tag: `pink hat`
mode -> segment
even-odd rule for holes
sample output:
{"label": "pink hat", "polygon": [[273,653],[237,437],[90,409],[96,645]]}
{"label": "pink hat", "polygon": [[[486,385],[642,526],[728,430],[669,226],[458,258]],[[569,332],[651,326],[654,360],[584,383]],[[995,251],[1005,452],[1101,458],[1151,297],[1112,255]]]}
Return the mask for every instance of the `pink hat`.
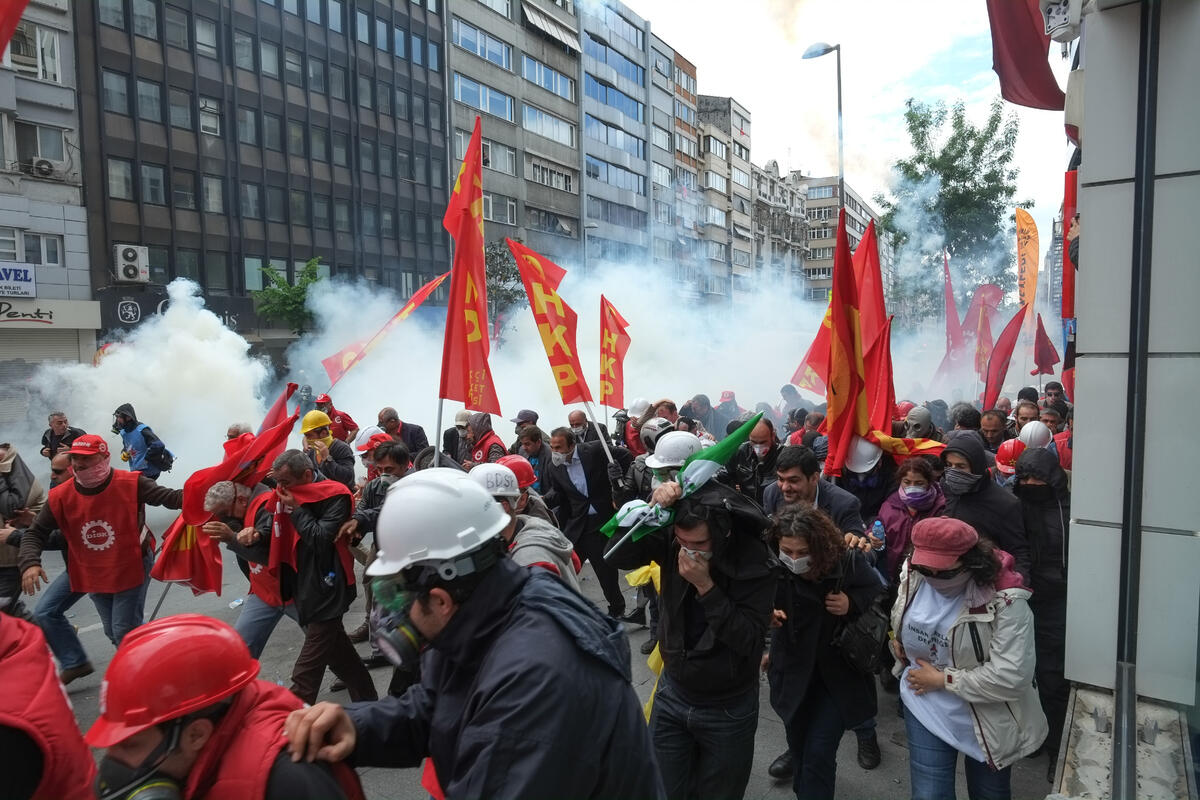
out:
{"label": "pink hat", "polygon": [[937,570],[948,569],[965,553],[978,543],[979,535],[973,527],[962,521],[945,517],[933,517],[918,521],[913,527],[911,536],[913,548],[910,564]]}
{"label": "pink hat", "polygon": [[84,434],[73,440],[67,453],[71,455],[89,455],[100,454],[109,455],[109,450],[108,446],[103,438],[98,435],[92,434]]}

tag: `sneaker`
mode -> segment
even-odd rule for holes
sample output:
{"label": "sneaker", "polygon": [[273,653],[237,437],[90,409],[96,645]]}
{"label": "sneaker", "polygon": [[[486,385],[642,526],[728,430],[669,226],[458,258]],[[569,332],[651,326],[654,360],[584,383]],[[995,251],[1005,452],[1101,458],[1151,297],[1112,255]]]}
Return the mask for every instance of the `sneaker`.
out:
{"label": "sneaker", "polygon": [[65,686],[77,679],[93,674],[94,669],[90,662],[85,662],[78,666],[64,669],[60,672],[59,676],[62,683]]}
{"label": "sneaker", "polygon": [[792,754],[790,749],[776,758],[768,767],[768,775],[774,779],[782,781],[791,779],[794,771],[794,763]]}
{"label": "sneaker", "polygon": [[868,736],[858,738],[858,744],[857,761],[860,767],[866,770],[872,770],[879,766],[881,762],[881,753],[876,733],[874,731]]}
{"label": "sneaker", "polygon": [[650,655],[658,643],[656,639],[650,638],[640,646],[640,652],[644,655]]}
{"label": "sneaker", "polygon": [[348,633],[348,637],[352,643],[359,643],[366,642],[369,634],[368,624],[365,620],[362,624],[351,632]]}
{"label": "sneaker", "polygon": [[342,691],[346,689],[346,685],[344,681],[339,678],[333,681],[329,687],[329,691],[334,692]]}
{"label": "sneaker", "polygon": [[617,620],[624,623],[645,627],[646,625],[646,613],[644,608],[636,608],[623,616],[618,616]]}

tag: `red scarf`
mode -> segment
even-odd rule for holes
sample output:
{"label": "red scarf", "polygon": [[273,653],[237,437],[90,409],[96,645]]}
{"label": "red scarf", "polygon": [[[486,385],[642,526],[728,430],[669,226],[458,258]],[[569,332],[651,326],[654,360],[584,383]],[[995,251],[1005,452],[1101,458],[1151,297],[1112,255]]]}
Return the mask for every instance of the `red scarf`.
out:
{"label": "red scarf", "polygon": [[[270,553],[267,569],[272,575],[278,575],[279,566],[284,563],[296,570],[296,551],[300,538],[291,520],[290,514],[280,512],[278,493],[272,493],[264,506],[273,512],[272,538],[270,545]],[[337,481],[326,480],[290,487],[290,492],[298,505],[304,505],[344,495],[350,499],[351,513],[354,507],[353,495],[345,485]],[[340,537],[335,541],[335,547],[349,586],[355,583],[353,558],[346,538]]]}

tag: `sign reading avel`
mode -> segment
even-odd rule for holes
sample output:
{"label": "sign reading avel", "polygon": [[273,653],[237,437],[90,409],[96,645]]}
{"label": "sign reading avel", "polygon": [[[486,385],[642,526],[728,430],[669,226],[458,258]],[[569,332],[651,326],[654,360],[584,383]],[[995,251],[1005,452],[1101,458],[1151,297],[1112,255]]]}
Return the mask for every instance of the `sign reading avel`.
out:
{"label": "sign reading avel", "polygon": [[14,262],[0,262],[0,296],[25,297],[36,297],[36,290],[35,272],[33,264]]}

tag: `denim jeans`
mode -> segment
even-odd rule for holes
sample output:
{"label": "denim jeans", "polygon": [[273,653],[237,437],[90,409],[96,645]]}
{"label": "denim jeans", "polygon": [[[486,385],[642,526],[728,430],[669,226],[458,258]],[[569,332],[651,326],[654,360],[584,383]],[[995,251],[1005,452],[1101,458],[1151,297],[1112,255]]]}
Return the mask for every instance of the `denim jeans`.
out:
{"label": "denim jeans", "polygon": [[79,667],[88,662],[87,655],[72,624],[65,618],[65,612],[83,597],[83,593],[71,591],[69,576],[65,570],[52,581],[40,598],[35,609],[36,621],[44,632],[47,642],[63,670]]}
{"label": "denim jeans", "polygon": [[105,635],[117,646],[130,631],[143,624],[145,600],[149,584],[149,573],[154,561],[154,555],[148,548],[143,550],[143,581],[139,586],[117,593],[91,593],[90,596],[101,619]]}
{"label": "denim jeans", "polygon": [[[955,780],[959,751],[930,732],[909,712],[904,715],[909,752],[911,791],[912,800],[955,800]],[[1011,800],[1011,766],[998,771],[993,770],[985,763],[963,756],[969,800]]]}
{"label": "denim jeans", "polygon": [[751,773],[759,711],[759,688],[757,684],[741,696],[720,704],[692,705],[681,698],[664,672],[659,680],[650,721],[650,730],[667,797],[671,800],[728,800],[743,797]]}
{"label": "denim jeans", "polygon": [[294,604],[288,604],[282,607],[271,606],[254,594],[248,594],[245,598],[241,611],[235,623],[234,628],[246,643],[253,659],[259,658],[270,636],[280,619],[285,615],[298,622],[298,618]]}
{"label": "denim jeans", "polygon": [[836,758],[839,745],[845,730],[845,722],[834,699],[818,676],[814,674],[807,692],[799,708],[785,728],[789,749],[794,758],[793,790],[797,798],[804,800],[833,800],[835,792]]}

